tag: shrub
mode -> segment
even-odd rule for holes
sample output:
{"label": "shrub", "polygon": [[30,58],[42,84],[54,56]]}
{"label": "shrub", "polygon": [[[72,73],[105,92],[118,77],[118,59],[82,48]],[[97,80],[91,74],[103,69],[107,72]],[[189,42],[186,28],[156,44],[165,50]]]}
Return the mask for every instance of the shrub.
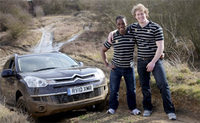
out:
{"label": "shrub", "polygon": [[155,6],[150,7],[150,11],[151,19],[156,21],[158,23],[163,27],[165,37],[165,41],[166,57],[177,62],[181,63],[186,62],[190,64],[191,65],[193,65],[194,61],[200,58],[200,46],[199,41],[200,37],[199,33],[200,33],[199,25],[199,21],[198,21],[200,18],[199,13],[200,15],[200,11],[198,8],[200,1],[184,1],[170,0],[168,1],[161,1],[156,4],[153,5]]}
{"label": "shrub", "polygon": [[13,39],[16,39],[22,35],[23,35],[25,34],[27,30],[27,26],[25,25],[24,24],[24,23],[17,18],[16,19],[13,15],[9,14],[5,14],[5,18],[7,19],[5,23],[5,25],[8,29],[8,30],[11,35]]}
{"label": "shrub", "polygon": [[35,9],[35,13],[37,17],[39,17],[44,16],[44,12],[42,7],[40,6],[36,6]]}
{"label": "shrub", "polygon": [[41,5],[43,9],[45,15],[59,14],[63,14],[68,13],[75,11],[79,11],[80,9],[77,3],[78,2],[74,0],[74,1],[63,1],[59,0],[61,1],[56,0],[58,1],[54,0],[48,0],[44,1],[41,1],[43,2],[37,5]]}
{"label": "shrub", "polygon": [[0,32],[8,30],[7,29],[7,27],[5,25],[6,19],[3,13],[0,12]]}
{"label": "shrub", "polygon": [[0,23],[1,27],[1,31],[7,31],[11,34],[8,35],[10,35],[12,39],[16,39],[21,36],[26,34],[27,30],[31,23],[31,17],[26,10],[24,10],[18,5],[10,5],[9,8],[10,8],[9,10],[5,10],[0,13],[1,21]]}

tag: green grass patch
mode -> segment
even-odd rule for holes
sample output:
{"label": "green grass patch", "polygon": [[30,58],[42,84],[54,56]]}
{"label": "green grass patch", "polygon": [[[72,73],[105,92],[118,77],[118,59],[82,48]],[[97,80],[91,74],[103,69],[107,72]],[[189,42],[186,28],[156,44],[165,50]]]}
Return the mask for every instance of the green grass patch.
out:
{"label": "green grass patch", "polygon": [[200,79],[199,79],[195,82],[198,84],[200,84]]}
{"label": "green grass patch", "polygon": [[81,118],[79,119],[85,120],[89,117],[86,115],[82,115],[78,117]]}
{"label": "green grass patch", "polygon": [[195,85],[189,86],[185,84],[181,84],[183,85],[178,85],[172,88],[171,89],[172,93],[177,94],[172,96],[177,96],[175,95],[185,96],[189,98],[187,99],[194,100],[200,101],[200,91],[199,87],[200,89],[200,85]]}

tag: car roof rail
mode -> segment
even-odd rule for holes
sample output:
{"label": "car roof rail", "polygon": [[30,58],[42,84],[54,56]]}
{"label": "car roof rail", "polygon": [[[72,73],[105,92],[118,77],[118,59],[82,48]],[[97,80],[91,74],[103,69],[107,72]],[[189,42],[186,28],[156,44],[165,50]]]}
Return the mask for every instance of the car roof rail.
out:
{"label": "car roof rail", "polygon": [[61,53],[58,51],[53,51],[50,53]]}

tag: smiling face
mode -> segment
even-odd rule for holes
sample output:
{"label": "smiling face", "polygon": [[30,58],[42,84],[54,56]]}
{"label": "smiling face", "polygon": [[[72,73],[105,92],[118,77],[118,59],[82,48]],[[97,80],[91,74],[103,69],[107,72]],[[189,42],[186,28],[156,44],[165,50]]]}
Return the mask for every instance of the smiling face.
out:
{"label": "smiling face", "polygon": [[117,18],[116,25],[118,30],[120,34],[125,34],[126,30],[127,23],[125,18],[121,19],[123,18],[119,18],[118,20]]}
{"label": "smiling face", "polygon": [[141,24],[147,22],[147,16],[144,11],[138,10],[135,12],[135,17],[139,24],[140,23]]}

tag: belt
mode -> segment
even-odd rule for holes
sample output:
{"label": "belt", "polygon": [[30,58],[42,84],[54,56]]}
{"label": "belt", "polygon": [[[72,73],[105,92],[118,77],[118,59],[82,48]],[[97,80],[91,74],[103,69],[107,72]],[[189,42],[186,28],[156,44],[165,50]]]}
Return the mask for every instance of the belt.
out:
{"label": "belt", "polygon": [[142,58],[138,58],[145,61],[152,59],[154,57],[140,57]]}

